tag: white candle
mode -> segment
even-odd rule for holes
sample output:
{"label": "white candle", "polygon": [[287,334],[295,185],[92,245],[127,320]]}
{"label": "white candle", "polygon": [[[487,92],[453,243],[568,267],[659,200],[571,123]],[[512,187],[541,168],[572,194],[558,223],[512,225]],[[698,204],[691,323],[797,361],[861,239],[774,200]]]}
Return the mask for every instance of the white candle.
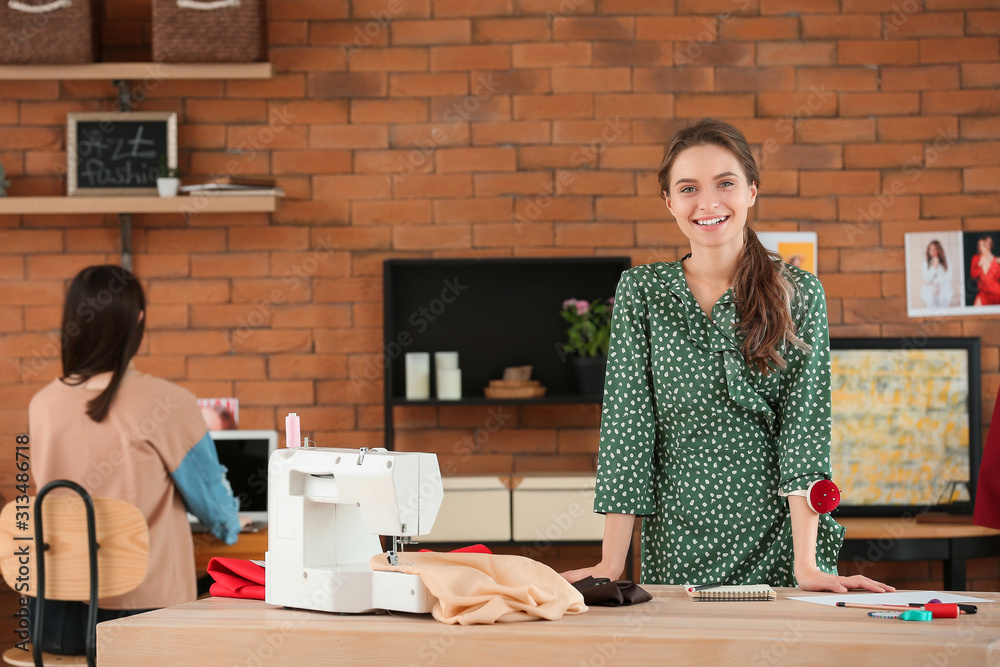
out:
{"label": "white candle", "polygon": [[405,369],[406,399],[411,400],[427,400],[430,396],[430,355],[426,352],[414,352],[405,354]]}
{"label": "white candle", "polygon": [[438,369],[436,372],[436,382],[437,398],[441,400],[456,400],[462,398],[461,383],[461,369]]}
{"label": "white candle", "polygon": [[446,352],[435,352],[435,371],[448,370],[455,370],[459,368],[459,363],[458,352],[450,351]]}

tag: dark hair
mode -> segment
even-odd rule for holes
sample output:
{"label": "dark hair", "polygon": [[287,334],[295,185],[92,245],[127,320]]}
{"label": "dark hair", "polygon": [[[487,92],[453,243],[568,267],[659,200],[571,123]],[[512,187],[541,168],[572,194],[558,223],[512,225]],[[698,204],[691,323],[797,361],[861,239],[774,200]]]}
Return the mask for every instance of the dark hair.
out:
{"label": "dark hair", "polygon": [[988,235],[982,235],[977,241],[977,245],[979,241],[980,242],[985,241],[987,246],[987,250],[992,251],[994,244],[992,236]]}
{"label": "dark hair", "polygon": [[140,283],[131,272],[119,266],[101,265],[84,268],[73,280],[69,287],[63,311],[61,339],[62,347],[63,381],[68,384],[77,385],[100,373],[112,371],[112,377],[107,387],[87,404],[87,414],[96,422],[100,422],[106,417],[129,363],[138,350],[144,333],[145,318],[141,315],[145,310],[145,297]]}
{"label": "dark hair", "polygon": [[931,262],[930,247],[936,247],[938,254],[938,259],[943,268],[947,271],[947,262],[944,249],[940,242],[937,240],[932,240],[928,245],[926,252],[926,259],[929,267]]}
{"label": "dark hair", "polygon": [[[748,364],[756,365],[764,374],[768,373],[771,362],[779,368],[784,368],[786,363],[777,350],[778,343],[786,340],[803,349],[808,349],[807,345],[797,337],[795,324],[791,314],[791,299],[794,289],[788,270],[778,255],[765,249],[748,223],[744,229],[744,244],[735,272],[733,283],[734,296],[740,316],[739,330],[745,334],[742,350],[743,355]],[[727,123],[711,118],[704,118],[697,122],[676,131],[668,142],[658,173],[658,181],[662,197],[669,198],[671,169],[678,156],[689,148],[705,145],[716,145],[726,149],[736,157],[749,183],[759,187],[760,181],[759,170],[746,139],[740,131]]]}

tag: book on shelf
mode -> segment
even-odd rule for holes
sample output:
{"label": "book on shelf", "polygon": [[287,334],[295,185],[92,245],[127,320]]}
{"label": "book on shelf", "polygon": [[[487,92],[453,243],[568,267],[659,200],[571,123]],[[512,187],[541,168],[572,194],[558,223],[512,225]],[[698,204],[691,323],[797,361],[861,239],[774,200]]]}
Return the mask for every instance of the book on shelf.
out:
{"label": "book on shelf", "polygon": [[273,186],[262,186],[241,184],[212,182],[208,183],[187,185],[180,188],[182,192],[193,194],[209,196],[243,196],[252,195],[282,197],[285,193],[282,188]]}

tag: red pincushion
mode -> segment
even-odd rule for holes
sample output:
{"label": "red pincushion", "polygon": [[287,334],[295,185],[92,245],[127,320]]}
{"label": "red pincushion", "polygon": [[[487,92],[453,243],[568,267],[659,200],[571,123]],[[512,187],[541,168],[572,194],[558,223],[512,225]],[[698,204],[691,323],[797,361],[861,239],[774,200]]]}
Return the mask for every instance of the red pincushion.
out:
{"label": "red pincushion", "polygon": [[839,489],[834,482],[830,480],[822,479],[811,483],[807,492],[807,498],[810,508],[818,514],[825,514],[833,511],[838,507],[841,499],[841,494]]}

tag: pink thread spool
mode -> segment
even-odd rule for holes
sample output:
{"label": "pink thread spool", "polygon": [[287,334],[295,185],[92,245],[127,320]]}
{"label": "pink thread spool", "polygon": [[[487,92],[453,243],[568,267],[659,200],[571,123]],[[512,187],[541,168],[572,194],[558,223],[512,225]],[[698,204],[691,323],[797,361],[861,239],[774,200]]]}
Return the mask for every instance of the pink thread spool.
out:
{"label": "pink thread spool", "polygon": [[300,426],[300,417],[295,413],[291,413],[286,416],[286,448],[301,447]]}

